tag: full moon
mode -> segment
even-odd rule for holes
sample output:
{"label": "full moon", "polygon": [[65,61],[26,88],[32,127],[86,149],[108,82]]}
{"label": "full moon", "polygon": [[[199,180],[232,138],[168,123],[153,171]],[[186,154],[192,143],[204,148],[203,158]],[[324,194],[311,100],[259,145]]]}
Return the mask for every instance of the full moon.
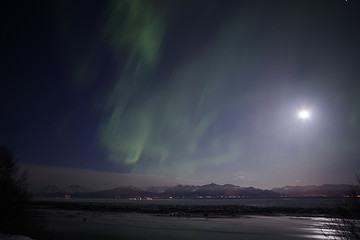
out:
{"label": "full moon", "polygon": [[297,117],[303,120],[307,120],[309,119],[311,114],[310,113],[309,111],[305,109],[300,109],[302,110],[299,110],[297,115],[299,116]]}

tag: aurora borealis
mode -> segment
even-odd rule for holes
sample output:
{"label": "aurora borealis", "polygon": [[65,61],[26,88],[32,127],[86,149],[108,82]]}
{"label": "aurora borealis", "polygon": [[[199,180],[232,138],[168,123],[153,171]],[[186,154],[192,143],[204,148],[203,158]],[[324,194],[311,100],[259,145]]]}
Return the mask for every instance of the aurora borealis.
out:
{"label": "aurora borealis", "polygon": [[[0,122],[0,143],[11,147],[21,162],[43,166],[93,170],[130,175],[137,174],[221,183],[267,187],[298,184],[347,183],[353,180],[356,169],[360,169],[360,92],[358,60],[360,38],[358,13],[360,9],[356,1],[214,1],[172,1],[124,0],[120,1],[78,1],[74,3],[59,1],[43,1],[10,3],[4,8],[2,42],[6,49],[3,55],[5,62],[1,77],[0,98],[4,116]],[[299,121],[296,114],[302,107],[311,109],[311,121]]]}

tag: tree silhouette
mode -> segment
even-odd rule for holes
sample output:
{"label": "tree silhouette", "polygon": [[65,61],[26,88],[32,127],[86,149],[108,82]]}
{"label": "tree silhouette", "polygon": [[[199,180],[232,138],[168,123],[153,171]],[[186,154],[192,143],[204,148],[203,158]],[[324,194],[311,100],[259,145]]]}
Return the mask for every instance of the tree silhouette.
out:
{"label": "tree silhouette", "polygon": [[357,185],[353,186],[347,194],[347,201],[340,206],[338,210],[340,217],[336,222],[338,227],[338,235],[343,239],[360,240],[360,179],[357,174]]}
{"label": "tree silhouette", "polygon": [[26,173],[19,173],[19,168],[15,161],[11,150],[4,146],[0,146],[0,232],[7,233],[24,234],[29,225],[28,223],[29,219],[29,215],[27,209],[27,207],[30,202],[30,196],[27,190],[28,183]]}
{"label": "tree silhouette", "polygon": [[360,240],[360,177],[356,174],[357,181],[357,185],[352,186],[346,194],[346,199],[339,201],[335,209],[336,216],[332,219],[331,224],[328,224],[327,228],[333,231],[336,235],[323,234],[329,239],[354,240]]}

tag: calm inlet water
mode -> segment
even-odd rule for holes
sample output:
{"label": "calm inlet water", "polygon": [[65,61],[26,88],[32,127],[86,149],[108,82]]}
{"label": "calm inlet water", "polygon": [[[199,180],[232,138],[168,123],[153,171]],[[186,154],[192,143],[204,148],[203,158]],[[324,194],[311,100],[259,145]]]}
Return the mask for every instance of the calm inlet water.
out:
{"label": "calm inlet water", "polygon": [[49,229],[53,240],[62,239],[83,239],[90,240],[101,239],[105,240],[109,239],[131,239],[135,240],[152,239],[170,239],[174,240],[187,239],[204,239],[208,240],[223,239],[231,240],[240,239],[250,239],[254,240],[267,239],[287,240],[296,239],[330,239],[324,236],[324,231],[333,236],[332,231],[326,230],[330,220],[326,218],[302,217],[291,217],[283,216],[279,217],[253,216],[245,216],[237,218],[184,218],[157,216],[146,214],[142,214],[128,213],[124,214],[116,213],[103,213],[68,211],[59,211],[53,210],[46,213],[49,220]]}
{"label": "calm inlet water", "polygon": [[166,199],[144,200],[136,200],[114,199],[102,199],[80,198],[63,199],[49,198],[34,199],[37,200],[44,200],[54,202],[79,202],[99,204],[136,204],[140,205],[144,204],[151,205],[205,205],[236,205],[247,206],[270,207],[292,207],[315,208],[333,208],[337,203],[340,199],[328,198],[292,198],[270,199]]}
{"label": "calm inlet water", "polygon": [[[223,239],[250,239],[254,240],[261,239],[329,239],[329,235],[336,236],[328,227],[331,222],[328,218],[320,217],[262,216],[249,215],[238,217],[217,217],[213,218],[199,217],[180,217],[158,216],[153,214],[101,212],[51,209],[37,209],[39,213],[47,218],[49,223],[49,229],[52,239],[85,239],[89,240],[96,239],[130,239],[134,240],[153,239],[169,239],[173,240],[182,239],[204,239],[208,240]],[[186,205],[232,205],[236,204],[249,206],[294,207],[333,207],[337,201],[333,199],[242,199],[220,200],[169,200],[135,201],[111,199],[71,199],[72,202],[84,202],[96,204],[163,204]],[[63,200],[58,199],[53,201],[69,201],[69,199]],[[324,233],[329,234],[325,238]]]}

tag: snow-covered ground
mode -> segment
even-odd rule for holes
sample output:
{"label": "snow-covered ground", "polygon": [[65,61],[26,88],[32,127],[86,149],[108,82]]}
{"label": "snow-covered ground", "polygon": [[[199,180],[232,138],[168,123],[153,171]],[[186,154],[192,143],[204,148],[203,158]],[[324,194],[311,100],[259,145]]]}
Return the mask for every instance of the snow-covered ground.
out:
{"label": "snow-covered ground", "polygon": [[[329,219],[320,217],[260,216],[246,216],[231,218],[184,218],[135,213],[122,213],[94,212],[70,210],[42,210],[42,215],[46,216],[49,222],[49,230],[51,234],[51,238],[55,240],[66,239],[84,239],[88,240],[97,239],[140,239],[170,239],[174,240],[181,239],[204,239],[208,240],[223,239],[232,240],[245,239],[256,240],[260,239],[277,240],[330,239],[324,236],[324,231],[329,224]],[[331,232],[326,232],[331,235]]]}
{"label": "snow-covered ground", "polygon": [[33,240],[30,238],[25,236],[13,235],[6,235],[0,234],[0,240]]}

